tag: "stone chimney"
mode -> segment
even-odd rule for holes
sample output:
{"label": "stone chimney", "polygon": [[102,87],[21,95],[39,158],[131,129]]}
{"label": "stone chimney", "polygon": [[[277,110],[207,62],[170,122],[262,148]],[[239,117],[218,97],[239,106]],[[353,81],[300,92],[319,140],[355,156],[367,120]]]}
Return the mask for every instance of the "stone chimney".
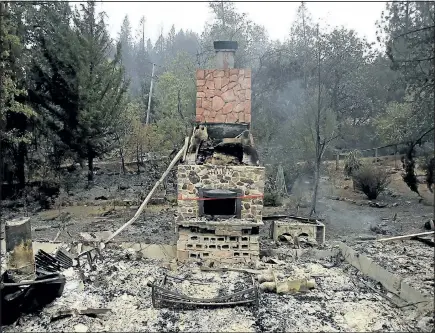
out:
{"label": "stone chimney", "polygon": [[216,69],[230,69],[234,68],[234,56],[237,49],[238,45],[236,41],[214,41],[214,47],[216,54],[215,58],[216,60]]}
{"label": "stone chimney", "polygon": [[216,54],[216,61],[214,69],[197,69],[196,74],[197,97],[196,100],[196,123],[226,123],[251,124],[251,69],[234,68],[234,55],[237,48],[237,41],[214,41],[214,47]]}

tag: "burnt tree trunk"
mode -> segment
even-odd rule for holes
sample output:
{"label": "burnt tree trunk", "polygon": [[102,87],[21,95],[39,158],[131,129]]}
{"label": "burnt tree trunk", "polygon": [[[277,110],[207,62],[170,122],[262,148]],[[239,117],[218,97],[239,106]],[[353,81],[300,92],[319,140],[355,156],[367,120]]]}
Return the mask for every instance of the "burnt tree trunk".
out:
{"label": "burnt tree trunk", "polygon": [[404,181],[412,191],[416,193],[420,196],[420,194],[418,190],[418,180],[415,173],[415,158],[414,160],[415,152],[415,143],[410,143],[407,150],[403,163],[404,168],[406,173],[402,176]]}
{"label": "burnt tree trunk", "polygon": [[121,162],[122,172],[125,176],[126,173],[125,162],[123,150],[124,149],[120,148],[120,154]]}
{"label": "burnt tree trunk", "polygon": [[312,199],[310,214],[309,216],[311,217],[312,215],[316,213],[316,206],[317,202],[318,190],[320,178],[320,172],[321,156],[317,157],[316,158],[315,170],[314,175],[315,180],[314,183],[314,187]]}
{"label": "burnt tree trunk", "polygon": [[23,189],[25,186],[25,179],[26,181],[25,172],[25,165],[26,151],[26,147],[24,143],[20,142],[18,146],[18,149],[15,156],[16,170],[16,177],[18,181],[19,187],[19,189]]}
{"label": "burnt tree trunk", "polygon": [[92,182],[94,180],[93,175],[94,177],[94,168],[93,163],[94,159],[93,154],[89,153],[88,158],[88,182]]}
{"label": "burnt tree trunk", "polygon": [[140,174],[140,162],[139,149],[139,145],[136,145],[137,162],[137,174]]}

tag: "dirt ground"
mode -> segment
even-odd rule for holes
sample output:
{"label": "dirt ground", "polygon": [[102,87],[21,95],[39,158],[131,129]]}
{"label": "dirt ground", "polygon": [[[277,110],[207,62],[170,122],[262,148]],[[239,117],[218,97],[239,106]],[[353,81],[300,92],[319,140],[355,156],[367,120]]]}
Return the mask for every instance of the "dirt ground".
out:
{"label": "dirt ground", "polygon": [[[19,331],[79,331],[78,324],[85,325],[89,331],[230,331],[234,332],[281,331],[433,331],[433,319],[425,316],[416,317],[411,308],[398,309],[368,287],[356,269],[343,262],[332,268],[328,260],[314,257],[290,258],[287,245],[273,242],[269,237],[270,222],[266,222],[261,231],[261,247],[263,255],[274,255],[287,263],[280,268],[287,277],[297,274],[315,275],[317,288],[307,294],[291,295],[262,294],[259,310],[247,307],[189,310],[156,309],[151,306],[150,288],[146,286],[148,278],[161,276],[165,270],[160,267],[160,262],[144,259],[138,261],[126,259],[123,251],[106,251],[104,263],[99,263],[96,272],[88,272],[89,281],[80,284],[75,271],[66,272],[69,281],[63,296],[36,316],[24,316],[13,326],[3,328],[6,332]],[[321,179],[317,214],[325,222],[327,242],[323,248],[331,248],[333,241],[340,240],[392,272],[399,275],[412,286],[429,296],[434,296],[434,248],[413,240],[379,243],[374,239],[379,238],[424,231],[424,223],[434,216],[433,196],[424,185],[420,185],[422,199],[406,187],[392,161],[383,161],[384,166],[391,172],[392,180],[387,190],[374,202],[368,201],[363,194],[353,191],[351,180],[345,178],[341,170],[337,171],[332,163]],[[133,172],[122,176],[108,166],[99,169],[92,187],[86,187],[84,172],[75,172],[69,194],[63,192],[55,201],[51,210],[41,210],[34,206],[10,205],[3,210],[2,221],[24,215],[31,216],[33,240],[46,241],[56,239],[63,242],[80,241],[82,232],[114,231],[134,215],[138,205],[165,168],[165,163],[151,166],[138,175]],[[116,237],[115,241],[141,242],[151,244],[171,244],[174,240],[174,215],[176,211],[176,190],[174,172],[169,179],[165,199],[149,206],[136,222]],[[307,215],[311,183],[302,181],[281,207],[264,207],[263,215],[289,213]],[[112,310],[111,314],[96,318],[81,316],[51,322],[52,313],[66,307],[106,307]],[[204,275],[196,265],[181,267],[171,274],[203,279]],[[223,274],[207,273],[209,281],[230,279]],[[242,275],[231,271],[231,280],[234,285],[241,283]],[[302,198],[300,208],[296,208],[296,197]],[[162,188],[155,197],[165,197]]]}

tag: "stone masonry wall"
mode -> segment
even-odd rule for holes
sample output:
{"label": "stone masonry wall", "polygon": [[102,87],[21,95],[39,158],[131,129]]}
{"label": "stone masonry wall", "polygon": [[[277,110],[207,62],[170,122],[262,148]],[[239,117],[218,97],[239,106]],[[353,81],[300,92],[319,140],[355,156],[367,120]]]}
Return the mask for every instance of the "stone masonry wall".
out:
{"label": "stone masonry wall", "polygon": [[[217,189],[241,189],[244,195],[263,195],[264,191],[264,175],[265,171],[264,167],[247,166],[192,165],[178,165],[178,196],[184,198],[199,198],[198,188]],[[241,219],[250,220],[254,222],[261,223],[262,219],[263,198],[254,198],[242,199]],[[199,211],[198,200],[178,200],[178,212],[177,221],[183,221],[198,217]]]}
{"label": "stone masonry wall", "polygon": [[204,70],[196,70],[197,99],[196,106],[196,121],[204,123],[251,123],[251,69],[234,69],[218,70],[220,69]]}

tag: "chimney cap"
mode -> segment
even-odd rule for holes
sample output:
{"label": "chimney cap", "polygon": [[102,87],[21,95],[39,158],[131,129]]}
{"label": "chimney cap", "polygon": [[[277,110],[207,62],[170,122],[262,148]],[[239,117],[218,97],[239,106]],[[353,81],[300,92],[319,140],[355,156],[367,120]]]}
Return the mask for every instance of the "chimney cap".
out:
{"label": "chimney cap", "polygon": [[238,43],[235,41],[214,41],[214,48],[216,51],[223,50],[237,50],[238,46]]}

